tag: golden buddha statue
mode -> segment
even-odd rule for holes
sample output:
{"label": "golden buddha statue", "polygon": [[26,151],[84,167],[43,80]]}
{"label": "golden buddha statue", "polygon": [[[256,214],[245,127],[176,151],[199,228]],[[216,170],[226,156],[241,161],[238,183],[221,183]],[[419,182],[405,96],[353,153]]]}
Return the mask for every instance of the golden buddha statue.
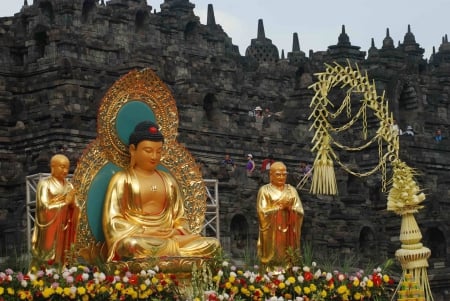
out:
{"label": "golden buddha statue", "polygon": [[130,167],[114,174],[109,183],[105,197],[102,225],[107,249],[106,262],[164,256],[175,257],[209,257],[220,247],[217,239],[209,237],[203,237],[198,234],[191,232],[185,214],[183,202],[184,198],[175,178],[168,172],[157,169],[162,156],[164,139],[156,124],[150,121],[144,121],[137,124],[129,139]]}
{"label": "golden buddha statue", "polygon": [[283,263],[286,257],[286,253],[290,248],[294,251],[300,250],[300,245],[301,229],[303,220],[304,212],[301,201],[296,188],[286,183],[287,171],[285,164],[281,162],[274,162],[270,168],[270,183],[262,186],[258,191],[257,200],[257,210],[259,222],[258,255],[263,265]]}
{"label": "golden buddha statue", "polygon": [[32,265],[38,265],[44,262],[53,261],[57,264],[62,265],[66,263],[66,254],[75,240],[76,229],[79,213],[79,208],[75,201],[75,192],[72,185],[66,178],[68,174],[70,165],[69,159],[60,153],[52,157],[50,161],[51,172],[50,176],[42,179],[38,182],[36,194],[36,206],[35,223],[32,241]]}

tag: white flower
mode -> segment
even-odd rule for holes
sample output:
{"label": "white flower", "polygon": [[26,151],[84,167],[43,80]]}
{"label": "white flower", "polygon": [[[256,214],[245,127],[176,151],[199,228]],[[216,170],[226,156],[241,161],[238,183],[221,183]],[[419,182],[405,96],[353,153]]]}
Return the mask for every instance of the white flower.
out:
{"label": "white flower", "polygon": [[148,286],[151,284],[151,280],[149,279],[145,279],[144,283]]}
{"label": "white flower", "polygon": [[155,266],[154,269],[156,272],[159,272],[159,267],[157,266]]}
{"label": "white flower", "polygon": [[82,276],[83,281],[87,281],[89,278],[89,274],[87,273],[83,273]]}
{"label": "white flower", "polygon": [[296,297],[296,301],[304,301],[303,297]]}
{"label": "white flower", "polygon": [[292,270],[295,274],[299,269],[299,267],[298,266],[294,266],[293,268],[292,266]]}
{"label": "white flower", "polygon": [[21,282],[21,286],[25,288],[26,288],[28,284],[26,280],[22,280]]}
{"label": "white flower", "polygon": [[303,269],[304,272],[310,272],[310,267],[306,266],[304,266]]}
{"label": "white flower", "polygon": [[326,280],[328,281],[332,279],[333,276],[329,271],[326,275]]}
{"label": "white flower", "polygon": [[70,289],[71,294],[75,295],[77,291],[77,287],[74,286],[73,285]]}
{"label": "white flower", "polygon": [[237,277],[237,274],[234,272],[230,272],[230,276],[233,277]]}
{"label": "white flower", "polygon": [[77,272],[77,268],[75,267],[71,267],[69,271],[72,273],[73,273]]}
{"label": "white flower", "polygon": [[316,262],[312,262],[312,267],[316,267],[317,265],[317,263]]}
{"label": "white flower", "polygon": [[277,278],[279,281],[284,281],[285,279],[285,278],[284,274],[279,274]]}
{"label": "white flower", "polygon": [[218,271],[218,276],[221,277],[223,276],[223,271],[221,270]]}
{"label": "white flower", "polygon": [[304,277],[300,275],[300,276],[297,277],[297,279],[299,283],[303,283],[304,281]]}
{"label": "white flower", "polygon": [[222,266],[226,267],[230,264],[226,261],[224,261],[222,264]]}
{"label": "white flower", "polygon": [[124,283],[128,283],[129,279],[127,276],[124,276],[122,279],[122,280]]}
{"label": "white flower", "polygon": [[[53,275],[53,279],[55,280],[59,280],[60,276],[58,274],[54,274],[56,275]],[[31,278],[30,277],[30,279],[31,279]]]}
{"label": "white flower", "polygon": [[145,277],[147,273],[146,272],[145,270],[141,270],[140,275],[144,277]]}
{"label": "white flower", "polygon": [[315,272],[314,277],[316,279],[318,279],[321,275],[322,273],[320,269],[319,269]]}

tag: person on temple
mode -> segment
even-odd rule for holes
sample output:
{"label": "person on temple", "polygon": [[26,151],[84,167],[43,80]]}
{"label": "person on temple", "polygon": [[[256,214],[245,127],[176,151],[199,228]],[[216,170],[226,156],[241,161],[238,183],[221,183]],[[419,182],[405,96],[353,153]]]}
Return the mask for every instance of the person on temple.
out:
{"label": "person on temple", "polygon": [[290,249],[296,252],[300,250],[300,241],[304,212],[301,201],[296,188],[286,183],[287,171],[285,164],[281,162],[274,162],[270,168],[270,183],[260,187],[257,197],[257,211],[259,222],[259,236],[257,245],[258,253],[262,265],[283,264],[286,257],[286,252]]}
{"label": "person on temple", "polygon": [[32,257],[31,266],[38,267],[44,263],[53,262],[57,265],[62,266],[67,262],[67,252],[75,242],[75,238],[77,224],[80,211],[75,199],[75,191],[72,185],[66,178],[69,172],[70,164],[69,160],[65,155],[59,154],[55,154],[50,161],[51,175],[39,181],[36,190],[36,205],[35,222],[31,245],[31,249]]}
{"label": "person on temple", "polygon": [[129,138],[130,165],[129,169],[117,172],[111,179],[106,193],[102,223],[107,249],[107,262],[134,259],[165,256],[198,257],[210,257],[220,247],[217,239],[209,237],[203,237],[198,234],[191,232],[185,215],[182,192],[176,181],[170,173],[157,169],[161,159],[164,139],[156,124],[150,121],[145,121],[138,124]]}
{"label": "person on temple", "polygon": [[253,156],[252,154],[248,154],[247,156],[246,171],[248,177],[251,177],[253,175],[253,171],[254,171],[256,166],[254,160],[253,161]]}

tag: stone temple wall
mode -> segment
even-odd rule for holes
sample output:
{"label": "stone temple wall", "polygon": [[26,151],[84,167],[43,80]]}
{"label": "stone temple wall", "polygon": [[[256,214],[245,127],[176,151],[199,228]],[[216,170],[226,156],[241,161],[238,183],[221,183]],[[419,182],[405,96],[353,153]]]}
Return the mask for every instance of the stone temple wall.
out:
{"label": "stone temple wall", "polygon": [[[438,50],[427,60],[409,28],[402,43],[394,47],[388,32],[381,48],[372,47],[366,52],[351,44],[343,26],[337,45],[305,55],[298,45],[298,37],[294,34],[292,51],[278,58],[278,49],[265,37],[262,19],[258,24],[258,34],[242,57],[231,39],[214,20],[213,7],[209,7],[208,24],[201,24],[193,12],[194,4],[184,0],[166,0],[157,14],[144,0],[79,1],[57,0],[34,0],[32,5],[26,6],[12,17],[0,18],[0,215],[1,247],[6,250],[13,240],[24,241],[16,232],[24,232],[25,180],[27,175],[48,171],[49,158],[56,152],[67,153],[75,169],[77,158],[95,137],[97,107],[106,90],[122,75],[133,69],[152,68],[170,88],[177,102],[180,120],[179,139],[193,154],[202,166],[204,178],[219,178],[221,234],[223,244],[229,253],[238,258],[254,251],[258,229],[255,207],[257,189],[266,180],[258,171],[250,178],[245,173],[246,155],[252,152],[259,170],[262,160],[269,154],[286,163],[290,172],[289,183],[296,185],[299,179],[298,166],[301,159],[312,163],[309,105],[314,92],[307,88],[315,79],[314,74],[324,70],[324,63],[358,63],[385,93],[390,107],[401,128],[411,125],[417,134],[413,137],[401,136],[401,158],[418,170],[418,180],[427,195],[426,208],[416,216],[424,237],[423,244],[431,248],[430,271],[434,288],[445,287],[450,267],[449,195],[450,147],[449,99],[450,87],[450,43],[445,35]],[[358,178],[337,169],[339,195],[334,197],[309,195],[307,187],[300,192],[306,212],[301,242],[310,244],[320,256],[363,254],[360,260],[364,262],[392,256],[399,247],[400,218],[386,211],[386,194],[381,192],[381,176]],[[343,156],[343,161],[357,168],[368,168],[377,162],[377,149]],[[225,153],[229,153],[239,166],[230,176],[219,167]],[[256,106],[270,109],[272,116],[260,124],[252,115]],[[445,138],[440,144],[433,140],[434,130],[441,129]],[[348,132],[344,139],[358,142],[358,132]]]}

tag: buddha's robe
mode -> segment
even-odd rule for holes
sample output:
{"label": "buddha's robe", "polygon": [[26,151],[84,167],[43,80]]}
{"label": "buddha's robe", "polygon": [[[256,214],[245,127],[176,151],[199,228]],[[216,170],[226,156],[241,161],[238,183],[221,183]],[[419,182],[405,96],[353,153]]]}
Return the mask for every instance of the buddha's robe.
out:
{"label": "buddha's robe", "polygon": [[153,186],[164,194],[160,201],[164,203],[160,212],[145,212],[146,204],[155,200],[141,198],[141,190],[139,181],[134,171],[130,170],[117,172],[110,181],[105,198],[103,214],[103,229],[108,250],[107,257],[107,262],[161,256],[204,257],[211,256],[219,246],[218,241],[214,238],[200,236],[191,232],[186,218],[183,203],[183,196],[176,181],[170,174],[163,171],[156,171],[161,178],[164,187],[157,187],[151,183],[147,184]]}
{"label": "buddha's robe", "polygon": [[[279,190],[270,184],[266,184],[259,189],[257,199],[257,210],[259,221],[258,256],[263,264],[274,262],[278,263],[283,262],[286,257],[286,251],[289,249],[295,250],[300,249],[300,244],[301,230],[304,212],[300,198],[296,189],[289,184],[285,184],[283,192]],[[283,209],[279,209],[279,205],[283,203],[287,204]]]}
{"label": "buddha's robe", "polygon": [[33,263],[37,264],[44,261],[54,261],[58,264],[64,264],[66,261],[66,256],[67,250],[70,250],[71,246],[75,241],[76,228],[78,220],[79,210],[75,203],[67,204],[66,198],[73,187],[71,183],[67,181],[62,183],[52,176],[42,179],[38,182],[36,194],[36,205],[35,224],[32,239],[32,249]]}

